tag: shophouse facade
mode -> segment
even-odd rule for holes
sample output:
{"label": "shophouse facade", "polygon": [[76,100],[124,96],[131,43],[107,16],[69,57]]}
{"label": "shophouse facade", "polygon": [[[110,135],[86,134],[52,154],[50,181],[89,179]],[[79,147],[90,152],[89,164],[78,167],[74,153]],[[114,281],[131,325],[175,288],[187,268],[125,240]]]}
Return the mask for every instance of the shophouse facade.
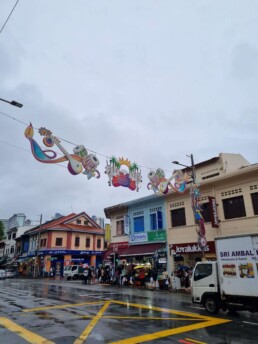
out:
{"label": "shophouse facade", "polygon": [[154,267],[166,269],[167,258],[166,215],[166,210],[164,197],[157,195],[153,195],[112,207],[104,209],[106,216],[111,222],[111,242],[108,250],[106,254],[104,263],[113,263],[114,258],[118,257],[119,261],[129,264],[145,264]]}
{"label": "shophouse facade", "polygon": [[64,265],[70,265],[79,264],[77,265],[87,264],[95,267],[102,262],[104,247],[104,230],[98,224],[94,222],[92,218],[84,212],[77,214],[71,214],[45,223],[25,233],[26,237],[24,240],[28,243],[27,257],[25,252],[21,258],[21,260],[29,257],[34,256],[36,265],[32,268],[36,270],[35,275],[42,275],[49,272],[53,266],[56,276],[63,276]]}
{"label": "shophouse facade", "polygon": [[190,193],[190,184],[184,194],[172,193],[166,196],[167,227],[168,249],[169,247],[168,257],[172,272],[180,264],[193,267],[198,259],[216,259],[214,237],[220,237],[248,233],[258,233],[258,164],[250,165],[240,154],[220,154],[219,156],[195,165],[196,179],[200,185],[200,190],[202,206],[202,214],[205,221],[205,226],[207,245],[203,251],[198,247],[197,243],[198,237],[197,232],[198,226],[196,225],[192,209]]}
{"label": "shophouse facade", "polygon": [[[170,274],[180,265],[193,267],[198,260],[207,259],[216,259],[214,238],[220,236],[226,236],[234,234],[253,233],[258,233],[258,164],[250,165],[248,161],[239,154],[228,154],[222,153],[218,156],[195,165],[196,181],[199,185],[202,205],[202,215],[205,221],[206,248],[202,250],[198,245],[197,226],[193,212],[190,191],[193,180],[189,179],[185,193],[176,192],[172,189],[165,195],[156,194],[114,206],[104,209],[106,216],[111,221],[111,235],[110,246],[105,256],[106,260],[112,262],[115,257],[131,262],[139,262],[139,259],[156,263],[160,249],[160,262],[164,262],[164,266]],[[146,256],[144,251],[153,244],[153,235],[158,237],[156,244],[163,245],[150,255]],[[158,221],[161,216],[159,212],[162,212],[162,225],[154,230],[152,222],[155,217]],[[182,170],[187,173],[192,174],[192,168],[188,167]],[[162,250],[166,246],[166,254],[162,256]],[[157,214],[151,216],[152,212]]]}

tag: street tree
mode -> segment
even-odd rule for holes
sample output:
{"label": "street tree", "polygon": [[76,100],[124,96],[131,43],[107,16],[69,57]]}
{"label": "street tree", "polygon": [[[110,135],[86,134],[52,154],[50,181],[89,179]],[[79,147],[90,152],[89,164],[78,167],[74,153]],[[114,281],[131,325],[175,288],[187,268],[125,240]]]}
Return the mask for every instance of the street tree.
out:
{"label": "street tree", "polygon": [[0,240],[4,240],[5,238],[5,233],[4,226],[2,221],[0,221]]}

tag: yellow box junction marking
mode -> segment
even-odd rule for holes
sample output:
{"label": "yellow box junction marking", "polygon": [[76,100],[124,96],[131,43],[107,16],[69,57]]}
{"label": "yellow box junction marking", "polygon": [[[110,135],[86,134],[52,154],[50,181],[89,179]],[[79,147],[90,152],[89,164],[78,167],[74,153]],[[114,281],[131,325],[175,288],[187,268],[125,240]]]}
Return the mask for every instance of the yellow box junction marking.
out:
{"label": "yellow box junction marking", "polygon": [[[166,337],[174,335],[185,332],[216,325],[231,322],[231,320],[228,320],[199,315],[197,314],[193,314],[181,311],[173,310],[152,306],[143,305],[112,300],[113,303],[118,304],[145,309],[159,311],[170,314],[174,314],[190,318],[190,320],[204,320],[196,324],[187,325],[178,328],[160,331],[149,334],[142,335],[114,342],[111,344],[135,344],[142,343],[148,341]],[[179,321],[183,318],[179,318],[177,320]],[[145,318],[148,319],[148,317]]]}
{"label": "yellow box junction marking", "polygon": [[200,344],[207,344],[204,342],[202,342],[188,338],[186,338],[184,339],[193,343]]}
{"label": "yellow box junction marking", "polygon": [[74,344],[82,344],[86,340],[90,333],[93,329],[94,327],[101,318],[106,309],[108,308],[111,302],[112,301],[106,301],[103,306],[99,312],[98,312],[96,316],[93,317],[93,319],[88,326],[87,326],[78,339],[75,340]]}
{"label": "yellow box junction marking", "polygon": [[89,305],[103,304],[103,301],[94,301],[92,302],[86,302],[74,304],[66,304],[62,305],[48,306],[34,308],[28,309],[23,310],[23,312],[31,312],[44,310],[51,309],[59,309],[68,308],[84,306]]}
{"label": "yellow box junction marking", "polygon": [[45,338],[34,333],[18,325],[10,320],[9,319],[0,317],[0,325],[15,333],[19,336],[21,337],[29,343],[36,344],[54,344],[54,342],[50,341],[49,341]]}
{"label": "yellow box junction marking", "polygon": [[[74,344],[80,344],[84,343],[98,322],[102,319],[122,319],[151,320],[159,320],[194,321],[199,322],[189,325],[185,325],[181,327],[173,328],[148,334],[144,334],[114,342],[111,344],[137,344],[170,336],[207,327],[221,324],[231,322],[231,320],[228,320],[195,314],[181,311],[167,309],[165,308],[113,300],[105,301],[99,301],[78,303],[76,304],[67,304],[61,305],[40,307],[23,310],[25,313],[46,310],[79,307],[97,305],[102,305],[101,309],[93,316],[79,316],[83,319],[92,319],[90,322],[80,335],[74,342]],[[167,317],[147,316],[127,316],[105,315],[104,314],[108,307],[113,304],[117,304],[122,306],[131,307],[153,311],[159,311],[157,312],[167,313]],[[18,334],[30,343],[39,344],[54,344],[54,343],[24,328],[5,318],[0,318],[0,325],[2,325],[8,329]],[[197,341],[196,341],[196,343],[202,343]]]}

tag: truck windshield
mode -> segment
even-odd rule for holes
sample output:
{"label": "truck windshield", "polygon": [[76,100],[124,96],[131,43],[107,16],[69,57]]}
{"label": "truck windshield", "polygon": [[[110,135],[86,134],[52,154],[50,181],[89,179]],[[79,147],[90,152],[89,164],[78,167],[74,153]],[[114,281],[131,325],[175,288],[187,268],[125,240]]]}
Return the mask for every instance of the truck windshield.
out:
{"label": "truck windshield", "polygon": [[194,274],[194,281],[197,281],[211,275],[212,273],[212,264],[198,264],[195,269]]}
{"label": "truck windshield", "polygon": [[71,266],[66,266],[65,268],[64,266],[64,271],[70,271],[71,270]]}

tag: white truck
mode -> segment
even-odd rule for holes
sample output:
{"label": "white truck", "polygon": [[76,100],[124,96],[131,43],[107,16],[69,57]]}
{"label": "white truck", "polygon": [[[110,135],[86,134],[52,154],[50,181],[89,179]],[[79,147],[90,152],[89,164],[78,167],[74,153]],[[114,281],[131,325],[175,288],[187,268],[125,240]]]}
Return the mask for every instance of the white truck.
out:
{"label": "white truck", "polygon": [[232,311],[245,310],[252,312],[258,312],[258,232],[257,234],[239,235],[215,238],[215,242],[217,261],[204,261],[196,263],[192,277],[192,299],[193,303],[199,303],[205,306],[206,311],[212,314],[216,314],[219,309]]}
{"label": "white truck", "polygon": [[75,279],[73,280],[83,278],[83,273],[84,269],[83,266],[79,265],[69,265],[64,267],[64,277],[68,280]]}

